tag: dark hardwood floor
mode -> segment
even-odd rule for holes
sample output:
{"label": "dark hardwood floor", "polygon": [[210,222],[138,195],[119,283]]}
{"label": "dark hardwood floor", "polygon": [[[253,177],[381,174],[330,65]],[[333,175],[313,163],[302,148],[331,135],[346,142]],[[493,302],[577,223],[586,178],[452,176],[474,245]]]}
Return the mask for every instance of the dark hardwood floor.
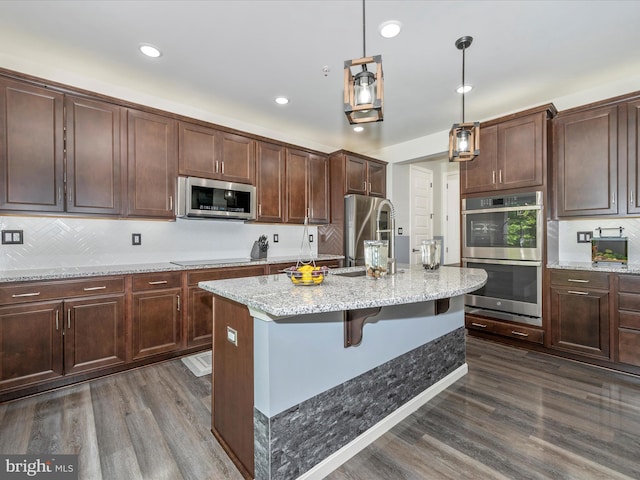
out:
{"label": "dark hardwood floor", "polygon": [[[640,479],[640,379],[557,358],[469,338],[466,346],[469,374],[328,476],[327,480],[466,479]],[[78,453],[81,480],[160,479],[238,479],[242,478],[210,433],[210,377],[194,377],[180,361],[176,360],[0,405],[0,453]]]}

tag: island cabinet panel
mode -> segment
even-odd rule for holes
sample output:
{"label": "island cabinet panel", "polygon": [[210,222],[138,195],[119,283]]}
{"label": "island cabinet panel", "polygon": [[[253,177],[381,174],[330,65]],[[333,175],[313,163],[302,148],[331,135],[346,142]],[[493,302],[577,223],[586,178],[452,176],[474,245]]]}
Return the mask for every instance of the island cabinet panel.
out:
{"label": "island cabinet panel", "polygon": [[640,366],[640,276],[636,275],[618,275],[618,294],[617,301],[618,309],[617,313],[618,317],[618,328],[617,361],[636,366]]}
{"label": "island cabinet panel", "polygon": [[65,100],[66,122],[66,212],[117,215],[121,214],[122,181],[121,154],[121,118],[123,109],[115,105],[77,97],[67,96]]}
{"label": "island cabinet panel", "polygon": [[132,349],[132,359],[136,360],[163,353],[176,351],[182,348],[183,344],[182,328],[181,299],[182,293],[180,272],[165,272],[161,273],[134,275],[132,282]]}
{"label": "island cabinet panel", "polygon": [[201,125],[187,122],[179,122],[179,174],[249,184],[255,184],[255,141],[247,137],[218,130]]}
{"label": "island cabinet panel", "polygon": [[550,313],[551,347],[557,349],[593,357],[610,359],[610,295],[611,274],[581,271],[551,271],[551,284]]}
{"label": "island cabinet panel", "polygon": [[548,118],[555,114],[555,110],[550,104],[490,122],[480,127],[480,154],[473,161],[461,163],[461,193],[464,194],[520,188],[539,188],[545,184],[547,153]]}
{"label": "island cabinet panel", "polygon": [[53,302],[36,302],[28,304],[5,307],[0,307],[0,391],[32,384],[48,380],[59,378],[63,375],[63,354],[62,301]]}
{"label": "island cabinet panel", "polygon": [[174,211],[174,206],[177,170],[177,121],[158,115],[130,109],[127,113],[128,163],[128,208],[127,215],[131,217],[148,217],[170,219],[175,218]]}
{"label": "island cabinet panel", "polygon": [[63,115],[64,109],[63,94],[46,89],[5,79],[0,79],[0,210],[19,211],[64,212],[64,134]]}
{"label": "island cabinet panel", "polygon": [[254,391],[253,352],[254,348],[253,331],[253,321],[246,307],[225,298],[216,296],[215,302],[213,378],[212,405],[212,431],[246,479],[254,477]]}
{"label": "island cabinet panel", "polygon": [[257,196],[258,209],[257,216],[257,221],[281,223],[285,221],[285,147],[278,145],[265,142],[257,142],[256,146]]}
{"label": "island cabinet panel", "polygon": [[311,224],[325,223],[329,222],[329,178],[327,157],[300,150],[287,149],[286,158],[286,181],[287,223],[303,223],[306,216]]}
{"label": "island cabinet panel", "polygon": [[555,119],[554,130],[555,165],[557,189],[556,205],[558,217],[562,217],[617,214],[625,211],[619,209],[620,201],[624,202],[624,198],[620,199],[618,191],[618,107],[614,105],[596,108],[565,115],[560,115]]}
{"label": "island cabinet panel", "polygon": [[231,268],[221,268],[191,271],[187,273],[188,294],[187,317],[187,330],[186,339],[187,347],[192,347],[202,345],[212,346],[213,318],[213,294],[198,287],[198,282],[230,278],[235,278],[265,275],[265,266],[254,266]]}

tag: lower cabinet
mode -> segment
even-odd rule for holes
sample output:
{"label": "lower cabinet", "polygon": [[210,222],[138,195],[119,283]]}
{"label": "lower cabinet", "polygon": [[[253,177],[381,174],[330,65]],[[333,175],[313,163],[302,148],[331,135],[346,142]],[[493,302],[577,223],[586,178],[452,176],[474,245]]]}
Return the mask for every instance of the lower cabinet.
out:
{"label": "lower cabinet", "polygon": [[588,356],[606,359],[611,358],[610,339],[611,326],[610,321],[610,286],[611,274],[606,273],[583,271],[558,270],[551,272],[550,320],[551,324],[551,347],[557,349]]}
{"label": "lower cabinet", "polygon": [[483,332],[528,342],[542,344],[544,337],[544,333],[542,329],[517,323],[496,320],[466,315],[465,318],[465,327],[470,330]]}
{"label": "lower cabinet", "polygon": [[640,275],[619,275],[617,286],[618,325],[617,332],[617,361],[636,366],[640,366]]}
{"label": "lower cabinet", "polygon": [[182,287],[182,277],[180,272],[163,272],[159,273],[134,275],[132,282],[132,360],[138,360],[155,355],[179,350],[183,347],[181,306]]}

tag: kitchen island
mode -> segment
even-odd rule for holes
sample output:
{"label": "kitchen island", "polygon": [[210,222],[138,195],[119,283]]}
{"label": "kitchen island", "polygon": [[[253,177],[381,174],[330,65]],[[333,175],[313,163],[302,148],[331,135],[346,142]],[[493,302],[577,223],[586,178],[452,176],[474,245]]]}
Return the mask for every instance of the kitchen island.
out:
{"label": "kitchen island", "polygon": [[373,280],[363,276],[347,277],[339,273],[351,273],[354,269],[341,269],[327,276],[320,286],[294,286],[285,274],[204,282],[198,286],[215,294],[214,351],[212,398],[212,430],[245,477],[260,479],[321,478],[466,373],[463,295],[486,284],[487,275],[483,270],[448,267],[429,272],[420,266],[405,266],[395,275]]}

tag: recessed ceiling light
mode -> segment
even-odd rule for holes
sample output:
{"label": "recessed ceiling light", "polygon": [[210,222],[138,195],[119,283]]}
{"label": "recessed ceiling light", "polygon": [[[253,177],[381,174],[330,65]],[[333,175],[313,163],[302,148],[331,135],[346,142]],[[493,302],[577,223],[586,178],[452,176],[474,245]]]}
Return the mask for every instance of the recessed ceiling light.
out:
{"label": "recessed ceiling light", "polygon": [[362,132],[364,129],[365,128],[361,126],[357,126],[352,129],[356,132]]}
{"label": "recessed ceiling light", "polygon": [[467,93],[473,89],[474,88],[470,85],[466,85],[458,87],[456,91],[461,94],[463,93]]}
{"label": "recessed ceiling light", "polygon": [[139,46],[139,50],[145,55],[152,58],[156,58],[161,56],[161,52],[158,48],[153,46],[154,45],[146,44],[142,44]]}
{"label": "recessed ceiling light", "polygon": [[382,23],[379,27],[379,31],[381,35],[385,38],[392,38],[396,36],[400,33],[402,25],[399,21],[393,20],[387,21]]}
{"label": "recessed ceiling light", "polygon": [[275,98],[275,102],[281,105],[285,105],[289,103],[289,99],[288,98],[283,96],[280,96]]}

